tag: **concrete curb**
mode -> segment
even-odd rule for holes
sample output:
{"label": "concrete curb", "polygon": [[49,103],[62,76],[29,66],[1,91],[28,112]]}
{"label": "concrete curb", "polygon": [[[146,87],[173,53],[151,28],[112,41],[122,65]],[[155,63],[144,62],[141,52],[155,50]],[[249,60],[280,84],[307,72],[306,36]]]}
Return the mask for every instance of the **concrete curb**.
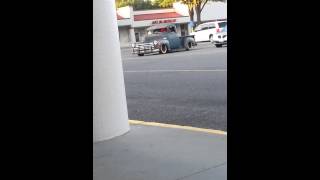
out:
{"label": "concrete curb", "polygon": [[178,125],[168,124],[153,122],[148,122],[137,120],[129,120],[129,124],[136,125],[154,126],[159,127],[169,128],[180,129],[194,131],[198,132],[202,132],[212,134],[227,135],[227,132],[219,130],[209,129],[200,128],[188,126],[182,126]]}

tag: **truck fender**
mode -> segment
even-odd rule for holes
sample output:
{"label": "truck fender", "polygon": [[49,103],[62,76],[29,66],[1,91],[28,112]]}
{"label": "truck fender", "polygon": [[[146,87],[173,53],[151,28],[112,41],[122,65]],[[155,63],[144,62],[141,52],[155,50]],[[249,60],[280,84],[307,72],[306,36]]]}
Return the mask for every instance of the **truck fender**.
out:
{"label": "truck fender", "polygon": [[[189,37],[185,38],[184,45],[184,47],[187,51],[188,50],[191,48],[193,48],[192,47],[194,43],[194,39]],[[189,48],[189,43],[191,43],[191,47],[190,46]]]}
{"label": "truck fender", "polygon": [[169,51],[171,51],[171,49],[170,44],[168,40],[161,40],[159,44],[159,46],[160,48],[162,44],[168,45],[167,46]]}

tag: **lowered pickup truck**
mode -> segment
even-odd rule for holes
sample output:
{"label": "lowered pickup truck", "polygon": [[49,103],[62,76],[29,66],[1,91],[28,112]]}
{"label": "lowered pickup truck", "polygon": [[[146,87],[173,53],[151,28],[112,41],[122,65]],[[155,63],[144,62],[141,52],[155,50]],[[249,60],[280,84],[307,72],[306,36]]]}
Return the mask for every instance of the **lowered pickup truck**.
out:
{"label": "lowered pickup truck", "polygon": [[133,50],[132,53],[135,54],[139,54],[137,55],[142,56],[145,54],[156,53],[165,54],[165,53],[180,49],[190,50],[192,47],[197,45],[194,39],[194,36],[190,35],[191,36],[178,36],[175,25],[170,24],[168,25],[156,26],[152,26],[147,29],[148,33],[148,34],[145,38],[144,42],[140,43],[133,43],[132,46]]}

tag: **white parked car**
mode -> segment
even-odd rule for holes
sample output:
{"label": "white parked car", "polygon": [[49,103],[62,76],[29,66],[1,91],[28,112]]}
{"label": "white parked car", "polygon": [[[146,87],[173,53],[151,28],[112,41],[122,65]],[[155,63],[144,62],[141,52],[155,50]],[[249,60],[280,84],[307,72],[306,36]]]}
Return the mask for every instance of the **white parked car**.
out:
{"label": "white parked car", "polygon": [[209,41],[213,42],[213,36],[217,33],[221,32],[222,29],[227,25],[227,21],[225,20],[223,21],[219,21],[209,22],[201,24],[196,27],[194,32],[191,33],[191,35],[194,35],[196,43],[197,42],[205,41]]}
{"label": "white parked car", "polygon": [[222,47],[222,46],[227,44],[227,26],[225,26],[221,32],[215,34],[212,39],[214,40],[210,42],[214,43],[216,47]]}

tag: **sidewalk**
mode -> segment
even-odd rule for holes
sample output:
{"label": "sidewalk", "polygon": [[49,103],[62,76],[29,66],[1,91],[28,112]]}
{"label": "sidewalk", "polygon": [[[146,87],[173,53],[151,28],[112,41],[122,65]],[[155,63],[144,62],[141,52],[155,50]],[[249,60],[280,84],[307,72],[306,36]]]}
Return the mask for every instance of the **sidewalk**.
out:
{"label": "sidewalk", "polygon": [[193,131],[190,127],[189,130],[183,129],[154,126],[138,124],[131,124],[131,130],[126,134],[113,139],[93,144],[93,176],[94,180],[227,180],[227,136],[225,135],[206,132]]}

